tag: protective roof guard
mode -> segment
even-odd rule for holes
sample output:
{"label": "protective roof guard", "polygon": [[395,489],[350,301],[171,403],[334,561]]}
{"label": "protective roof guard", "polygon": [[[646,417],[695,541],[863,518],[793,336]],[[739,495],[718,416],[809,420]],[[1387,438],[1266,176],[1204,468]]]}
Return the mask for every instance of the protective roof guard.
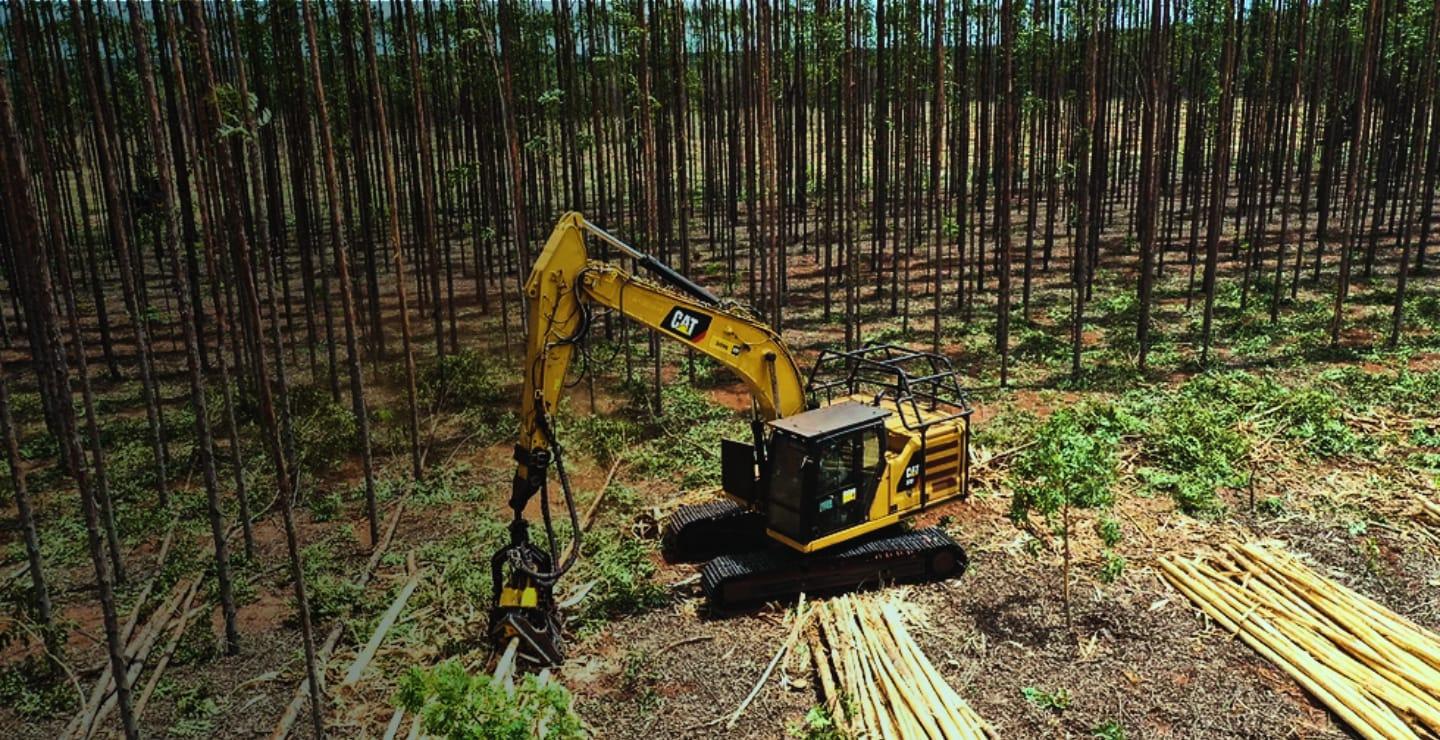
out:
{"label": "protective roof guard", "polygon": [[890,344],[868,343],[856,351],[824,350],[812,369],[806,385],[806,394],[814,406],[828,404],[838,395],[846,396],[861,393],[874,393],[874,402],[892,402],[905,428],[915,431],[967,415],[971,412],[967,395],[959,385],[951,360],[936,353],[916,351]]}

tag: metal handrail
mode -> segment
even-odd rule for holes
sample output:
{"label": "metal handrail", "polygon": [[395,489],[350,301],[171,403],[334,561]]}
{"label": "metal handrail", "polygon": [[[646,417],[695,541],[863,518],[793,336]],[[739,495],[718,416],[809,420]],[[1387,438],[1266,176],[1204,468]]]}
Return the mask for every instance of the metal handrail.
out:
{"label": "metal handrail", "polygon": [[[806,386],[807,394],[813,402],[823,393],[827,403],[833,400],[836,389],[843,389],[849,396],[859,392],[863,386],[879,388],[875,396],[876,404],[891,395],[903,426],[913,431],[921,431],[933,425],[965,416],[971,412],[968,397],[958,383],[957,373],[949,359],[936,353],[917,351],[890,344],[869,343],[854,351],[824,350],[812,368]],[[929,412],[944,408],[949,412],[926,421],[921,411],[922,401]],[[912,373],[909,366],[919,364],[921,374]]]}

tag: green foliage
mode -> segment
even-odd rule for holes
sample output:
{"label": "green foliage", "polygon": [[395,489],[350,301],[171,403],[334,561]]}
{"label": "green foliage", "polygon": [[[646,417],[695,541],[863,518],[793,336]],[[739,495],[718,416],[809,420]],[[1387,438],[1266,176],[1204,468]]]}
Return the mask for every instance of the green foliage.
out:
{"label": "green foliage", "polygon": [[1283,496],[1269,496],[1256,503],[1260,513],[1270,516],[1280,516],[1286,511],[1286,504]]}
{"label": "green foliage", "polygon": [[56,717],[76,709],[76,694],[62,672],[52,669],[43,656],[33,655],[0,668],[0,703],[13,711],[22,718],[31,720]]}
{"label": "green foliage", "polygon": [[718,484],[720,476],[719,463],[719,439],[726,438],[748,439],[749,429],[739,415],[709,399],[704,393],[685,383],[671,383],[662,388],[663,415],[655,418],[642,391],[633,395],[626,413],[640,426],[640,438],[646,440],[634,453],[635,472],[644,476],[677,479],[681,486],[692,488]]}
{"label": "green foliage", "polygon": [[847,736],[840,728],[826,707],[817,705],[810,707],[802,721],[789,723],[786,728],[787,736],[804,740],[844,740]]}
{"label": "green foliage", "polygon": [[636,436],[636,424],[624,418],[594,414],[577,416],[573,419],[562,419],[564,439],[570,440],[570,445],[580,448],[602,465],[609,465],[630,448],[632,439]]}
{"label": "green foliage", "polygon": [[1124,728],[1116,721],[1112,720],[1109,720],[1097,726],[1091,730],[1092,736],[1098,740],[1125,740],[1126,734]]}
{"label": "green foliage", "polygon": [[[579,720],[571,709],[571,696],[565,688],[553,682],[542,684],[532,675],[517,683],[513,697],[486,675],[472,676],[458,661],[450,660],[428,670],[413,668],[401,679],[396,700],[401,707],[421,717],[424,730],[430,734],[458,740],[526,740],[539,736],[547,740],[584,737]],[[543,722],[544,734],[538,731]]]}
{"label": "green foliage", "polygon": [[653,656],[641,649],[633,649],[628,651],[624,657],[619,682],[622,692],[633,699],[638,708],[644,713],[651,712],[659,706],[659,695],[655,689],[661,677],[654,671]]}
{"label": "green foliage", "polygon": [[1345,367],[1322,372],[1319,377],[1320,381],[1345,394],[1350,407],[1359,410],[1382,407],[1406,414],[1417,414],[1440,407],[1440,370],[1417,372],[1406,369],[1393,373],[1370,372],[1358,367]]}
{"label": "green foliage", "polygon": [[450,411],[458,414],[471,444],[486,445],[512,438],[519,425],[518,418],[511,409],[515,396],[505,384],[505,379],[514,374],[506,367],[497,365],[490,359],[473,350],[465,350],[422,363],[417,369],[417,392],[422,406],[429,409]]}
{"label": "green foliage", "polygon": [[142,440],[126,439],[113,446],[107,452],[105,460],[108,479],[112,496],[120,500],[137,500],[148,491],[153,491],[158,483],[158,469],[152,445],[148,438]]}
{"label": "green foliage", "polygon": [[506,525],[494,517],[476,517],[467,515],[465,520],[470,525],[459,533],[443,539],[430,541],[420,547],[419,559],[434,565],[440,592],[433,597],[446,603],[467,604],[489,603],[491,596],[491,578],[486,560],[477,557],[476,553],[491,553],[502,543],[508,540]]}
{"label": "green foliage", "polygon": [[1213,516],[1223,511],[1223,504],[1214,491],[1219,486],[1240,486],[1246,479],[1236,468],[1249,451],[1249,441],[1236,430],[1229,409],[1220,404],[1183,395],[1159,405],[1141,445],[1147,459],[1159,468],[1141,469],[1141,478],[1155,488],[1169,491],[1186,514]]}
{"label": "green foliage", "polygon": [[1122,534],[1119,522],[1112,516],[1107,514],[1100,517],[1096,523],[1096,533],[1101,542],[1107,547],[1113,547],[1119,543],[1122,538]]}
{"label": "green foliage", "polygon": [[194,665],[207,662],[219,656],[220,651],[212,625],[208,619],[195,619],[189,624],[177,645],[173,661],[178,665]]}
{"label": "green foliage", "polygon": [[[214,717],[220,713],[220,708],[208,685],[202,682],[179,690],[173,693],[176,719],[169,729],[169,734],[184,737],[196,737],[212,735],[214,729]],[[173,688],[175,684],[171,684],[166,688]]]}
{"label": "green foliage", "polygon": [[1125,558],[1109,549],[1105,549],[1103,559],[1098,575],[1100,581],[1107,584],[1114,583],[1124,573],[1127,563]]}
{"label": "green foliage", "polygon": [[343,511],[344,499],[340,492],[336,491],[326,493],[318,492],[311,497],[309,509],[313,520],[317,522],[328,522],[333,520]]}
{"label": "green foliage", "polygon": [[601,530],[586,537],[584,541],[585,557],[585,570],[592,571],[597,582],[592,592],[584,601],[576,622],[583,629],[623,615],[638,613],[663,604],[666,598],[665,588],[654,581],[656,566],[650,555],[654,548],[644,541],[619,530]]}
{"label": "green foliage", "polygon": [[26,460],[42,460],[58,458],[59,453],[59,444],[55,437],[46,430],[21,440],[19,447],[20,457]]}
{"label": "green foliage", "polygon": [[1034,687],[1022,687],[1022,694],[1027,701],[1038,708],[1045,710],[1062,711],[1069,708],[1071,704],[1071,698],[1067,689],[1061,688],[1052,691],[1048,691]]}
{"label": "green foliage", "polygon": [[345,564],[341,562],[328,542],[318,542],[304,548],[302,555],[305,583],[312,620],[320,621],[345,615],[363,597],[363,590],[355,582]]}
{"label": "green foliage", "polygon": [[427,407],[453,411],[478,410],[496,410],[511,399],[504,386],[502,369],[494,366],[475,350],[465,350],[432,360],[418,367],[417,392],[422,403]]}
{"label": "green foliage", "polygon": [[1411,444],[1421,447],[1431,447],[1440,448],[1440,426],[1431,427],[1417,421],[1412,428],[1409,440]]}
{"label": "green foliage", "polygon": [[1019,455],[1014,466],[1011,484],[1014,491],[1011,508],[1011,518],[1021,523],[1033,512],[1049,518],[1069,507],[1088,509],[1108,507],[1113,500],[1112,485],[1116,476],[1116,446],[1119,440],[1112,432],[1095,423],[1085,410],[1063,409],[1056,412],[1036,430],[1032,446]]}
{"label": "green foliage", "polygon": [[296,453],[301,467],[312,472],[328,469],[356,449],[357,425],[352,410],[331,398],[328,390],[316,385],[299,385],[291,388],[289,396],[296,442]]}
{"label": "green foliage", "polygon": [[[422,480],[410,482],[408,478],[400,480],[387,479],[387,486],[391,491],[409,485],[411,489],[407,498],[411,503],[423,505],[431,505],[481,501],[489,497],[493,500],[500,500],[495,494],[499,483],[479,484],[472,482],[467,478],[468,466],[458,465],[434,470]],[[381,497],[377,491],[377,499]]]}
{"label": "green foliage", "polygon": [[40,420],[43,416],[43,404],[39,392],[12,392],[9,399],[12,417],[17,426],[30,422]]}

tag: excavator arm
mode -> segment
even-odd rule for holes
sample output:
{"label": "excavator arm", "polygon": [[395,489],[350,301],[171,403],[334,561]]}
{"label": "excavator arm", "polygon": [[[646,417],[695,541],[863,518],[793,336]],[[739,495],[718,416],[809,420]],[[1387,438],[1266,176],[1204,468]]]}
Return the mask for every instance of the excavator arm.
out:
{"label": "excavator arm", "polygon": [[[804,376],[778,334],[742,307],[726,301],[572,212],[565,215],[552,231],[525,284],[527,339],[523,382],[520,437],[515,450],[517,469],[512,485],[510,543],[491,559],[495,599],[491,616],[491,636],[499,646],[516,639],[536,663],[558,663],[562,658],[560,613],[553,594],[553,584],[570,567],[579,550],[578,538],[561,560],[551,525],[549,469],[555,466],[575,538],[580,532],[552,421],[577,347],[586,335],[594,306],[604,307],[710,357],[734,372],[751,390],[758,423],[805,411]],[[615,265],[590,258],[585,239],[587,234],[609,244],[652,276],[645,280]],[[538,493],[549,547],[544,550],[531,542],[525,511]]]}

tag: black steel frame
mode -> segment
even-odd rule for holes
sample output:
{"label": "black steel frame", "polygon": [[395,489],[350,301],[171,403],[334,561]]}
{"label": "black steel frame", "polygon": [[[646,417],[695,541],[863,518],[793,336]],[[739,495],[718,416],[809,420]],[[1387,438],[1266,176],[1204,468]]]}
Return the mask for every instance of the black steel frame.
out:
{"label": "black steel frame", "polygon": [[[807,396],[812,406],[832,402],[838,390],[845,396],[874,391],[874,402],[893,400],[902,424],[908,429],[921,432],[933,425],[968,416],[971,412],[967,395],[958,383],[957,373],[949,359],[936,353],[912,350],[891,344],[867,343],[857,351],[823,350],[810,372],[806,386]],[[926,421],[921,412],[922,407],[927,411],[940,411],[941,415]]]}

